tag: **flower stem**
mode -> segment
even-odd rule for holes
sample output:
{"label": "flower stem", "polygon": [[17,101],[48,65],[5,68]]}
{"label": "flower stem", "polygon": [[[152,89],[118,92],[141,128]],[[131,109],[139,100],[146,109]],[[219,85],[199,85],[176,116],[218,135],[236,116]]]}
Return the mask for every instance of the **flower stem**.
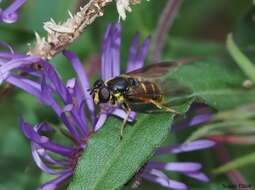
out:
{"label": "flower stem", "polygon": [[162,51],[162,50],[164,46],[165,39],[170,30],[177,12],[183,1],[184,0],[168,0],[164,10],[163,11],[158,24],[157,29],[155,33],[155,40],[152,51],[151,61],[152,63],[156,62],[160,59]]}
{"label": "flower stem", "polygon": [[255,83],[255,68],[253,64],[239,49],[236,45],[233,39],[232,33],[231,35],[230,33],[227,37],[226,45],[229,52],[232,57],[236,62],[238,65],[247,76]]}

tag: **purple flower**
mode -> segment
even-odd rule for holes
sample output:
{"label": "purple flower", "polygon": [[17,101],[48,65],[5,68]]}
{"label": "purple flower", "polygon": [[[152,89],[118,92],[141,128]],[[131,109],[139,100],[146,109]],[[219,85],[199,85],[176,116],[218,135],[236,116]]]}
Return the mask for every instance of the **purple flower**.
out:
{"label": "purple flower", "polygon": [[[115,115],[124,119],[126,115],[125,111],[119,108],[102,105],[102,110],[97,118],[93,101],[88,91],[89,87],[89,81],[82,65],[76,55],[70,51],[64,51],[63,54],[69,61],[76,73],[77,77],[69,79],[65,84],[53,66],[46,61],[38,57],[19,54],[14,53],[11,47],[4,42],[0,42],[1,46],[8,50],[5,52],[0,52],[0,84],[5,81],[33,95],[44,104],[49,105],[65,126],[66,135],[72,142],[70,146],[62,145],[55,143],[46,136],[41,134],[49,133],[57,129],[46,122],[40,123],[34,126],[26,122],[21,117],[20,122],[22,130],[25,135],[31,142],[32,154],[35,162],[42,171],[51,175],[56,175],[56,178],[37,188],[45,190],[55,189],[58,184],[73,174],[76,164],[85,148],[90,134],[101,128],[105,122],[109,114]],[[102,64],[102,77],[104,80],[120,74],[120,52],[121,30],[121,26],[118,22],[115,26],[109,25],[105,34],[101,60]],[[137,50],[138,34],[136,34],[131,46],[128,61],[127,71],[133,70],[143,66],[145,54],[149,44],[150,38],[145,40],[140,50]],[[42,65],[43,71],[38,70],[33,67],[34,63]],[[27,76],[22,76],[15,74],[15,71],[21,71],[27,73]],[[133,121],[135,117],[135,113],[129,115],[128,121]],[[49,165],[54,165],[62,169],[57,171],[49,167]],[[90,118],[86,118],[85,110],[88,110]],[[57,102],[56,96],[61,100]]]}
{"label": "purple flower", "polygon": [[[68,177],[72,176],[77,163],[86,147],[90,134],[95,132],[102,127],[110,113],[111,114],[125,119],[126,114],[124,110],[106,105],[101,105],[102,108],[98,117],[95,110],[92,98],[88,92],[89,86],[89,81],[82,65],[76,55],[70,51],[64,51],[63,54],[69,61],[76,73],[77,77],[69,79],[65,84],[53,66],[46,61],[36,57],[14,53],[10,46],[4,42],[0,42],[0,45],[6,48],[8,52],[0,52],[0,84],[5,81],[35,96],[44,104],[49,105],[65,126],[65,134],[72,142],[69,146],[57,144],[43,134],[48,133],[61,128],[52,126],[45,121],[34,126],[26,122],[21,117],[20,122],[22,130],[25,135],[31,142],[32,154],[35,162],[42,171],[51,175],[56,175],[56,178],[39,187],[40,190],[48,190],[55,189],[57,185]],[[208,179],[204,174],[200,172],[201,165],[198,163],[187,162],[181,163],[164,163],[148,161],[143,170],[139,175],[143,178],[160,184],[166,187],[177,189],[185,189],[188,187],[184,184],[170,179],[159,170],[168,170],[178,172],[201,181],[208,181]],[[105,80],[120,74],[120,54],[121,32],[121,25],[117,23],[113,26],[112,24],[108,25],[104,38],[101,60],[101,65],[102,79]],[[137,47],[139,37],[137,33],[132,41],[128,57],[128,63],[126,72],[143,67],[145,56],[149,45],[150,37],[146,38],[138,51]],[[188,144],[184,144],[160,148],[155,152],[155,156],[163,154],[174,154],[206,148],[214,145],[213,141],[205,140],[199,140]],[[42,65],[43,71],[37,70],[30,65],[36,63]],[[33,77],[21,76],[17,75],[14,71],[22,71]],[[132,121],[135,117],[135,113],[131,113],[129,117],[128,121]],[[55,170],[48,165],[54,166],[61,169]],[[89,119],[85,113],[86,109],[88,111]],[[56,101],[56,96],[58,96],[61,101]]]}
{"label": "purple flower", "polygon": [[[9,23],[13,23],[17,21],[18,17],[18,15],[16,11],[27,1],[25,0],[16,0],[12,3],[6,8],[4,10],[0,9],[0,22]],[[0,4],[1,2],[3,0],[0,0]]]}
{"label": "purple flower", "polygon": [[[200,163],[192,162],[164,162],[148,161],[144,166],[141,171],[138,175],[140,177],[158,184],[171,189],[184,190],[188,188],[184,183],[171,179],[167,175],[162,172],[162,170],[176,172],[198,180],[204,182],[208,182],[209,180],[207,176],[199,170],[203,167]],[[159,148],[155,151],[154,156],[159,156],[165,154],[178,154],[184,152],[188,152],[197,150],[204,149],[214,146],[216,144],[212,141],[208,140],[198,140],[185,144],[173,145]]]}

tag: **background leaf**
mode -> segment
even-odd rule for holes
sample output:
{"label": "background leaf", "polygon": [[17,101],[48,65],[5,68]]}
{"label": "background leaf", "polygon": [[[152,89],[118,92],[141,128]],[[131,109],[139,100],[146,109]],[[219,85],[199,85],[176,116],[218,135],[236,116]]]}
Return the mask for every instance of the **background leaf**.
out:
{"label": "background leaf", "polygon": [[213,172],[218,174],[221,173],[229,171],[235,169],[239,168],[246,165],[253,164],[255,161],[255,153],[251,153],[247,155],[246,155],[231,161],[224,165],[214,170]]}

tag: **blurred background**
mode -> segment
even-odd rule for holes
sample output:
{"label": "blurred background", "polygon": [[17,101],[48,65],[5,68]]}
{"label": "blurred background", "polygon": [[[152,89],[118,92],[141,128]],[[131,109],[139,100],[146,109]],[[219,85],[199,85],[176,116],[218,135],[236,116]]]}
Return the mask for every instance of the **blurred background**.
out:
{"label": "blurred background", "polygon": [[[185,0],[177,14],[171,29],[167,34],[162,54],[161,60],[174,60],[178,58],[183,58],[191,56],[211,56],[225,53],[225,45],[226,35],[234,30],[242,24],[243,18],[252,10],[253,6],[252,0]],[[0,190],[30,190],[34,189],[44,181],[44,177],[33,162],[30,149],[30,145],[23,135],[18,124],[18,117],[22,114],[29,123],[37,123],[46,120],[55,124],[59,122],[50,109],[40,104],[35,98],[17,89],[13,89],[8,94],[0,99]],[[29,0],[20,10],[20,18],[17,23],[11,24],[6,24],[0,23],[0,39],[10,44],[16,53],[26,53],[30,44],[34,44],[34,31],[38,32],[41,36],[45,36],[42,23],[52,18],[57,22],[62,22],[68,18],[67,10],[74,12],[87,1],[67,0],[41,0],[33,1]],[[122,41],[121,52],[122,68],[124,72],[127,54],[132,39],[135,32],[140,32],[140,43],[146,37],[150,35],[154,38],[161,15],[168,1],[167,0],[155,1],[144,1],[140,4],[132,6],[133,11],[128,13],[126,21],[122,21]],[[91,81],[99,77],[100,70],[95,68],[100,68],[100,55],[103,36],[108,23],[118,21],[118,15],[114,4],[106,8],[104,16],[97,19],[93,24],[88,27],[78,40],[73,43],[68,49],[76,52],[84,64],[84,68],[93,75],[89,74]],[[231,183],[226,175],[214,175],[209,171],[221,165],[214,155],[214,150],[209,150],[199,151],[192,155],[187,153],[180,155],[179,160],[184,160],[189,157],[189,161],[203,162],[204,166],[204,172],[208,174],[212,180],[209,184],[204,184],[185,177],[177,176],[193,189],[225,189],[222,184],[227,184]],[[61,74],[64,80],[74,76],[74,74],[70,66],[62,55],[57,55],[51,61]],[[255,147],[253,146],[246,146],[230,145],[226,147],[232,158],[248,153]],[[193,129],[189,129],[175,135],[171,135],[170,142],[175,143],[186,138]],[[240,171],[250,183],[254,182],[254,169],[247,167],[243,167]],[[162,190],[166,188],[147,182],[137,189],[155,190],[154,189]],[[146,64],[150,63],[153,58],[152,50],[147,57]],[[0,4],[4,7],[8,0]],[[251,39],[254,39],[254,33]],[[130,189],[126,187],[123,189]]]}

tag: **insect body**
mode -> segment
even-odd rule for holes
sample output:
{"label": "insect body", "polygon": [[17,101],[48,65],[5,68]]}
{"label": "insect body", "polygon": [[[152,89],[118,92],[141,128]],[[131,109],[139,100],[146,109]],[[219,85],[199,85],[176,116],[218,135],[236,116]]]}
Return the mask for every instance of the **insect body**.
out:
{"label": "insect body", "polygon": [[131,111],[129,104],[153,104],[158,108],[170,113],[179,114],[174,110],[162,104],[164,96],[163,91],[158,83],[152,80],[150,76],[157,77],[168,70],[169,68],[173,66],[173,63],[159,63],[133,71],[129,73],[117,76],[105,81],[99,80],[94,83],[93,87],[90,91],[90,93],[93,97],[93,99],[96,104],[103,103],[108,103],[113,106],[119,105],[127,112],[127,116],[123,123],[121,127],[121,138],[123,135],[123,129],[126,122],[129,114]]}

